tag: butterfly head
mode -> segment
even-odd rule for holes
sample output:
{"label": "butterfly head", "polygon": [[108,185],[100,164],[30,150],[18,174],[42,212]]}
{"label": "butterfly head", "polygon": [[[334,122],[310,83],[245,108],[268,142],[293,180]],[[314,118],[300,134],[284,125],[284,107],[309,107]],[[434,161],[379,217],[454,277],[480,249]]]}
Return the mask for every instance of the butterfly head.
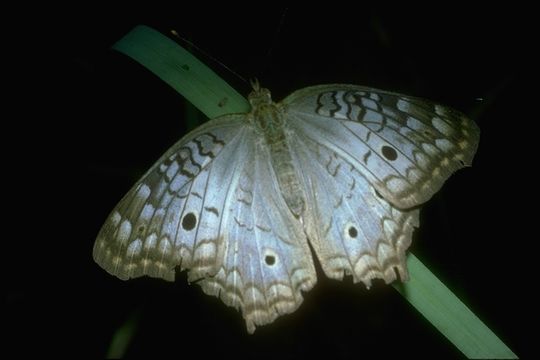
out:
{"label": "butterfly head", "polygon": [[253,91],[249,94],[248,99],[253,109],[266,105],[272,104],[271,94],[269,90],[261,87],[257,79],[250,81],[253,88]]}

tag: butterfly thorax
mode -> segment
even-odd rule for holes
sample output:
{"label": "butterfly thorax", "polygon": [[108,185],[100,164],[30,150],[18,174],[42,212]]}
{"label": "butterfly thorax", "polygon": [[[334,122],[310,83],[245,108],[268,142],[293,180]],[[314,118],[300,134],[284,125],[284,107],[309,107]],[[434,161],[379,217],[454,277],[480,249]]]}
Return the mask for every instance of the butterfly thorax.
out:
{"label": "butterfly thorax", "polygon": [[249,101],[252,107],[249,119],[252,123],[258,133],[262,135],[268,144],[280,142],[284,140],[284,120],[283,111],[281,107],[272,101],[269,89],[259,88],[251,92],[249,96]]}
{"label": "butterfly thorax", "polygon": [[301,184],[294,166],[286,127],[284,110],[282,106],[273,102],[271,98],[269,90],[262,88],[256,88],[249,96],[249,100],[252,106],[252,110],[248,117],[249,121],[253,124],[255,131],[262,135],[264,142],[263,146],[269,150],[272,167],[276,176],[282,196],[291,212],[298,218],[303,214],[305,207],[305,202]]}

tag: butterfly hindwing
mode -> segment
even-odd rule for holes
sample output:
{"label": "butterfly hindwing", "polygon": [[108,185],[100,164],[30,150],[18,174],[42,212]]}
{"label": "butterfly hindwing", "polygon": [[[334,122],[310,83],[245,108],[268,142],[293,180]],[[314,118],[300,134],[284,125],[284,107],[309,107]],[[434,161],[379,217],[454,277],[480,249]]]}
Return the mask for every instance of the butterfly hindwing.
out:
{"label": "butterfly hindwing", "polygon": [[256,326],[270,323],[280,315],[294,311],[302,302],[302,291],[307,291],[317,282],[307,238],[300,221],[292,216],[280,194],[274,171],[271,166],[269,149],[266,145],[254,139],[250,144],[248,151],[250,155],[239,170],[240,180],[236,188],[235,194],[229,203],[228,209],[230,213],[229,220],[226,224],[227,244],[222,264],[215,276],[205,278],[199,282],[205,292],[220,297],[226,304],[241,309],[249,332],[253,332]]}
{"label": "butterfly hindwing", "polygon": [[379,278],[389,283],[396,279],[397,272],[402,280],[408,279],[405,252],[411,243],[412,231],[418,224],[418,209],[400,211],[383,198],[354,165],[349,162],[324,144],[317,143],[300,133],[296,140],[298,146],[297,152],[305,184],[309,210],[306,215],[306,232],[325,273],[329,277],[341,280],[344,275],[351,275],[354,282],[363,282],[369,289],[372,279]]}

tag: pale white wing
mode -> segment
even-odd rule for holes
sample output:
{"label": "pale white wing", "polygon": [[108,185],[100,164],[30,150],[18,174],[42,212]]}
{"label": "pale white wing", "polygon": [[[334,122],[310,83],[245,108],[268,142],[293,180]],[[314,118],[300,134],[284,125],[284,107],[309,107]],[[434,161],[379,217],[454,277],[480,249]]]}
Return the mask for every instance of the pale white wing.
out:
{"label": "pale white wing", "polygon": [[414,97],[353,85],[323,85],[306,88],[295,92],[282,101],[288,115],[289,124],[317,142],[323,144],[353,165],[382,196],[398,208],[407,209],[427,201],[442,185],[452,172],[471,163],[477,148],[479,139],[479,131],[476,125],[464,115],[453,109]]}
{"label": "pale white wing", "polygon": [[94,260],[109,272],[123,279],[146,275],[174,281],[175,267],[189,270],[188,279],[197,282],[206,293],[220,297],[227,304],[241,310],[250,333],[256,326],[272,322],[278,315],[294,311],[302,301],[301,291],[307,291],[316,283],[316,277],[306,236],[299,221],[292,216],[282,198],[271,166],[268,149],[245,122],[245,115],[223,117],[209,122],[183,138],[164,155],[120,202],[110,215],[98,236],[94,249]]}

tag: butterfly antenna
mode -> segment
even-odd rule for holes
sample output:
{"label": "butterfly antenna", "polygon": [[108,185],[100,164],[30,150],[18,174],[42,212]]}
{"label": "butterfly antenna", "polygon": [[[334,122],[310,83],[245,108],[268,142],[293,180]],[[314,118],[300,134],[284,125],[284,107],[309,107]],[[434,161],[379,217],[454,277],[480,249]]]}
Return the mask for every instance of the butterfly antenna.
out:
{"label": "butterfly antenna", "polygon": [[285,7],[283,11],[279,22],[276,28],[272,41],[265,58],[266,58],[266,62],[263,67],[263,71],[266,71],[268,68],[270,63],[270,59],[275,48],[281,33],[281,28],[282,30],[284,22],[288,11],[288,7]]}
{"label": "butterfly antenna", "polygon": [[180,36],[177,31],[173,29],[174,30],[170,30],[170,33],[177,38],[187,44],[190,48],[194,49],[198,52],[212,61],[225,69],[235,76],[243,82],[249,84],[250,82],[240,75],[235,71],[220,61],[204,50],[185,38]]}

